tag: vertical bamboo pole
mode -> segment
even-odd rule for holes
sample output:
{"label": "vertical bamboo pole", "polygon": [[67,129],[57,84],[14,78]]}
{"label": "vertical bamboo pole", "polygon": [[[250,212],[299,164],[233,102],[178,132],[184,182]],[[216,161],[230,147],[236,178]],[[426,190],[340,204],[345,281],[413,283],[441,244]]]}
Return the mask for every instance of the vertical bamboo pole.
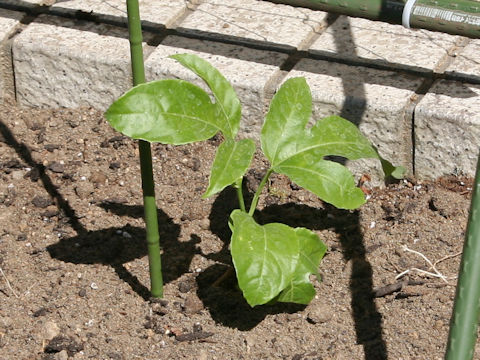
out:
{"label": "vertical bamboo pole", "polygon": [[[146,237],[148,249],[149,266],[151,285],[151,296],[156,298],[163,297],[163,280],[162,275],[158,224],[153,175],[151,149],[150,143],[146,141],[140,140],[139,145],[144,211],[146,227]],[[131,62],[134,86],[145,82],[144,64],[143,59],[142,34],[138,0],[127,0],[128,23],[130,42]]]}
{"label": "vertical bamboo pole", "polygon": [[446,360],[469,360],[473,359],[474,350],[477,337],[477,329],[480,312],[480,155],[479,157],[476,173],[466,237],[465,239],[462,258],[456,292],[455,303],[451,320],[450,331],[446,355]]}

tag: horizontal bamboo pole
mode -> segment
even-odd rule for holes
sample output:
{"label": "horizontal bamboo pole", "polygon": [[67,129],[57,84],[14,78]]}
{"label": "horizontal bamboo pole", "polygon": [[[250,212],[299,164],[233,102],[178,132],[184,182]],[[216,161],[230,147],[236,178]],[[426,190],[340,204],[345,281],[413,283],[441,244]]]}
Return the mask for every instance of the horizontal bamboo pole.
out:
{"label": "horizontal bamboo pole", "polygon": [[[407,8],[409,17],[408,25],[412,28],[419,28],[436,31],[473,38],[480,38],[480,2],[469,0],[418,0],[410,2]],[[364,18],[396,24],[402,24],[402,16],[407,2],[403,0],[268,0],[272,2],[304,7],[319,10],[345,15]]]}

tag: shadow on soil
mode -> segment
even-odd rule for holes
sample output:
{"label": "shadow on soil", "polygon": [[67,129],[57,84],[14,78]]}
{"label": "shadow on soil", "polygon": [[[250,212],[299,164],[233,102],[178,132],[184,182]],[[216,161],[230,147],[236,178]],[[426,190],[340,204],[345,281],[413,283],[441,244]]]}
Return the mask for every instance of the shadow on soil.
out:
{"label": "shadow on soil", "polygon": [[[207,258],[222,263],[211,266],[197,276],[197,294],[211,314],[212,318],[217,322],[223,325],[245,331],[255,328],[267,315],[273,314],[298,312],[304,309],[304,305],[280,303],[252,308],[247,303],[237,285],[237,280],[233,268],[229,247],[231,232],[228,225],[228,220],[231,212],[238,207],[237,192],[229,186],[218,195],[213,205],[209,216],[210,224],[210,230],[220,238],[225,243],[219,252],[213,254],[203,255]],[[244,183],[243,191],[247,208],[249,207],[253,196]]]}
{"label": "shadow on soil", "polygon": [[[134,291],[147,301],[151,295],[149,289],[145,286],[122,265],[147,254],[146,233],[144,228],[127,225],[123,227],[115,227],[103,229],[96,231],[85,231],[74,237],[63,239],[55,244],[48,246],[47,250],[53,258],[63,261],[78,264],[102,264],[112,266],[120,278],[129,284]],[[189,266],[193,256],[197,253],[196,244],[200,242],[199,238],[194,236],[187,242],[177,242],[180,231],[180,227],[176,224],[162,211],[158,209],[158,222],[163,252],[162,257],[163,279],[167,283],[176,279],[189,270]],[[138,218],[143,217],[143,207],[121,204],[101,203],[101,207],[117,215]]]}
{"label": "shadow on soil", "polygon": [[[114,227],[93,231],[87,230],[80,221],[74,210],[69,203],[60,193],[48,175],[46,167],[34,160],[28,146],[18,141],[8,127],[0,120],[0,135],[3,141],[14,149],[18,155],[32,170],[36,175],[32,181],[40,181],[47,192],[53,200],[67,222],[78,235],[72,238],[61,239],[58,243],[48,246],[47,250],[52,257],[62,261],[80,264],[106,264],[112,266],[120,279],[129,284],[134,291],[147,301],[150,296],[150,291],[138,279],[125,268],[123,264],[146,255],[147,251],[145,241],[146,234],[144,228],[135,227],[128,225],[118,228]],[[190,241],[181,243],[177,241],[180,229],[163,211],[158,210],[160,229],[164,254],[162,258],[165,267],[164,282],[172,281],[187,271],[192,258],[197,251],[194,246],[201,240],[193,235]],[[138,218],[143,216],[143,207],[121,204],[103,203],[103,208],[120,216],[128,216],[132,218]]]}
{"label": "shadow on soil", "polygon": [[[256,213],[256,220],[261,224],[276,222],[281,222],[293,227],[303,227],[313,230],[334,229],[340,236],[340,245],[345,261],[352,261],[352,272],[349,285],[352,296],[351,303],[358,343],[364,345],[366,360],[387,359],[385,343],[382,337],[382,318],[375,305],[373,293],[372,268],[366,257],[366,252],[359,223],[359,213],[342,210],[327,205],[325,209],[320,209],[293,203],[282,205],[272,205],[267,207],[262,211]],[[231,260],[228,249],[231,233],[228,227],[228,218],[232,210],[237,207],[235,190],[227,189],[218,196],[213,206],[210,217],[211,225],[211,230],[219,236],[225,244],[222,250],[211,258],[223,262],[227,265],[215,265],[206,270],[197,278],[198,284],[198,294],[215,320],[224,325],[242,330],[248,330],[254,327],[268,315],[286,312],[290,313],[302,310],[305,306],[290,304],[280,304],[260,306],[252,309],[246,302],[237,286],[234,274],[228,277],[218,286],[210,286],[230,268]]]}

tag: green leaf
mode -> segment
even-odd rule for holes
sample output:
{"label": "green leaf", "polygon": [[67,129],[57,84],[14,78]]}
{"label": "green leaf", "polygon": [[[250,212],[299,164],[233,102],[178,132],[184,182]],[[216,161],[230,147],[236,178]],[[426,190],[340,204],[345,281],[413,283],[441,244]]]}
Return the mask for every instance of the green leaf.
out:
{"label": "green leaf", "polygon": [[342,165],[331,161],[321,160],[309,153],[303,152],[289,158],[274,168],[275,171],[287,175],[292,181],[310,191],[323,200],[339,208],[348,209],[355,209],[365,203],[364,193],[360,189],[355,186],[354,178],[348,169]]}
{"label": "green leaf", "polygon": [[274,96],[263,126],[261,136],[262,149],[269,160],[274,171],[285,174],[299,185],[314,193],[323,200],[330,203],[339,208],[354,209],[362,205],[365,201],[363,192],[355,186],[353,177],[349,170],[340,164],[324,160],[326,156],[336,155],[352,160],[363,158],[376,158],[380,160],[386,171],[386,175],[396,176],[401,172],[401,168],[387,167],[388,162],[380,157],[375,149],[353,123],[338,116],[330,116],[317,121],[312,128],[306,128],[310,117],[312,104],[310,92],[306,80],[299,78],[295,78],[286,81]]}
{"label": "green leaf", "polygon": [[193,54],[179,54],[170,56],[202,78],[211,90],[216,100],[217,112],[216,125],[219,127],[226,138],[234,139],[239,129],[241,117],[241,104],[233,88],[220,72],[208,62]]}
{"label": "green leaf", "polygon": [[[394,167],[391,163],[384,159],[382,159],[382,167],[386,176],[390,176],[396,179],[402,179],[404,178],[406,173],[406,169],[404,167],[400,166]],[[392,170],[387,172],[386,169],[385,163],[387,163],[389,168],[393,168]]]}
{"label": "green leaf", "polygon": [[367,138],[359,131],[358,127],[349,121],[338,116],[329,116],[317,121],[310,131],[306,130],[303,139],[299,139],[300,141],[297,152],[308,152],[320,157],[331,155],[341,156],[351,160],[363,158],[378,158],[378,154],[372,146]]}
{"label": "green leaf", "polygon": [[386,178],[390,176],[396,179],[400,179],[404,178],[406,171],[405,167],[399,166],[395,166],[387,160],[381,157],[378,153],[377,149],[375,149],[381,162],[382,168]]}
{"label": "green leaf", "polygon": [[277,92],[273,98],[261,132],[261,143],[263,152],[272,165],[276,163],[278,159],[288,157],[288,155],[295,152],[296,144],[293,138],[303,133],[308,122],[311,116],[312,101],[310,92],[307,84],[304,78],[293,78],[286,81]]}
{"label": "green leaf", "polygon": [[262,226],[256,223],[252,217],[240,210],[234,210],[231,215],[233,226],[231,249],[232,258],[235,267],[240,288],[243,292],[245,298],[251,307],[267,303],[276,296],[287,286],[291,283],[299,257],[299,240],[295,230],[284,224],[274,223]]}
{"label": "green leaf", "polygon": [[254,219],[244,212],[235,209],[231,215],[233,233],[232,237],[231,252],[240,287],[248,303],[252,306],[268,303],[272,301],[291,302],[303,304],[308,304],[316,293],[309,279],[310,274],[315,274],[319,279],[318,270],[319,264],[327,249],[325,245],[316,234],[305,228],[292,228],[283,224],[274,223],[263,225],[257,224]]}
{"label": "green leaf", "polygon": [[151,142],[158,142],[179,145],[208,139],[216,134],[219,129],[214,122],[215,116],[215,107],[211,102],[207,93],[200,88],[188,82],[181,80],[160,80],[136,86],[122,96],[111,105],[105,114],[108,121],[114,129],[134,139],[141,139]]}
{"label": "green leaf", "polygon": [[219,192],[228,186],[234,183],[244,175],[250,164],[255,151],[255,143],[249,139],[244,139],[238,142],[228,139],[219,146],[211,169],[211,173],[208,187],[203,197],[205,198]]}
{"label": "green leaf", "polygon": [[315,290],[309,279],[311,274],[315,274],[320,282],[320,277],[318,273],[319,264],[327,249],[326,245],[324,244],[316,234],[309,230],[304,228],[296,228],[295,231],[299,239],[300,253],[300,257],[292,279],[288,286],[281,292],[277,299],[280,302],[290,302],[303,304],[307,304],[312,300],[315,295]]}

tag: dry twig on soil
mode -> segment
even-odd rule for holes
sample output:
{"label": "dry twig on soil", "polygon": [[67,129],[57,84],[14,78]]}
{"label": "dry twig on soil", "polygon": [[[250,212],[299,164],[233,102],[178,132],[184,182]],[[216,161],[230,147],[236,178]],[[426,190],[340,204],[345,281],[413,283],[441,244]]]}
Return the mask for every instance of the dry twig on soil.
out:
{"label": "dry twig on soil", "polygon": [[4,278],[8,288],[9,288],[16,298],[20,298],[19,297],[15,291],[12,287],[8,279],[3,271],[1,267],[0,268],[0,272]]}
{"label": "dry twig on soil", "polygon": [[[430,266],[429,269],[433,270],[433,272],[424,270],[417,268],[411,268],[404,271],[397,275],[395,278],[397,280],[402,277],[408,273],[412,271],[416,271],[422,274],[424,274],[432,277],[436,277],[441,279],[448,284],[448,280],[449,278],[444,275],[437,270],[436,265],[440,262],[445,260],[460,255],[456,254],[446,256],[438,260],[433,264],[425,255],[420,252],[410,249],[405,245],[404,245],[402,250],[413,253],[423,258],[428,264]],[[450,279],[454,279],[457,277],[450,277]]]}

